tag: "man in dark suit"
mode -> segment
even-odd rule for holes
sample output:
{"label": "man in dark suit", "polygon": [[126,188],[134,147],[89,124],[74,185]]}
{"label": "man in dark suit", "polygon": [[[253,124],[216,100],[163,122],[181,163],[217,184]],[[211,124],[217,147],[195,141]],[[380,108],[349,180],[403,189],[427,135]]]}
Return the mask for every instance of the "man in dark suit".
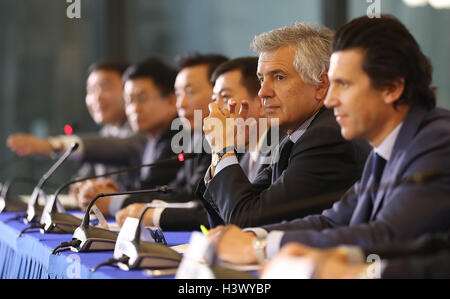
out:
{"label": "man in dark suit", "polygon": [[[318,215],[314,215],[289,222],[267,226],[251,232],[244,232],[234,227],[228,227],[218,246],[219,254],[227,260],[251,263],[276,254],[281,246],[289,242],[295,242],[314,247],[332,247],[344,244],[366,247],[417,238],[424,234],[447,230],[450,225],[450,157],[450,111],[435,108],[436,100],[432,86],[432,67],[415,40],[406,27],[393,17],[384,16],[378,19],[363,17],[356,19],[342,27],[335,38],[329,73],[331,84],[325,103],[328,107],[333,108],[343,136],[347,139],[363,138],[369,141],[374,148],[368,159],[361,179],[331,208]],[[245,259],[240,259],[238,254],[244,250],[249,253]]]}
{"label": "man in dark suit", "polygon": [[[293,219],[299,215],[317,213],[330,206],[336,200],[360,177],[369,146],[363,143],[347,141],[341,137],[339,126],[333,116],[332,110],[326,109],[323,103],[329,84],[327,73],[331,51],[332,31],[324,27],[299,24],[264,33],[256,37],[252,45],[255,52],[260,53],[257,74],[261,83],[259,95],[263,102],[266,115],[270,120],[277,120],[281,129],[289,135],[280,144],[279,159],[262,170],[251,184],[242,169],[238,164],[233,148],[235,144],[234,129],[221,131],[221,127],[226,128],[226,121],[237,116],[246,119],[244,109],[237,115],[232,111],[224,111],[213,102],[210,106],[211,114],[205,122],[205,134],[212,145],[213,162],[205,178],[204,201],[207,208],[212,226],[232,223],[242,227],[260,225]],[[304,202],[304,206],[297,209],[274,209],[281,205],[294,202]],[[296,64],[301,58],[305,62],[301,65]],[[219,125],[214,124],[218,119]]]}
{"label": "man in dark suit", "polygon": [[[145,134],[146,138],[144,146],[139,147],[141,151],[139,155],[135,154],[136,143],[133,137],[126,139],[102,138],[91,139],[85,145],[85,154],[92,160],[105,163],[126,166],[131,166],[150,163],[175,156],[171,147],[172,137],[176,134],[177,130],[171,130],[171,124],[177,115],[176,108],[176,99],[173,87],[176,75],[176,70],[170,66],[155,58],[151,58],[130,67],[123,76],[124,84],[124,94],[127,116],[133,131]],[[135,177],[134,184],[126,189],[146,189],[166,184],[175,178],[181,163],[175,162],[163,167],[148,168],[141,168],[137,178]],[[118,188],[111,180],[92,180],[83,183],[79,188],[78,195],[81,207],[85,208],[96,194],[118,192]],[[112,198],[106,197],[97,203],[99,208],[105,215],[114,215],[125,198]]]}
{"label": "man in dark suit", "polygon": [[[116,215],[117,221],[121,226],[127,217],[138,217],[145,207],[145,202],[150,202],[156,199],[168,202],[186,202],[196,199],[195,191],[198,181],[202,179],[210,161],[208,144],[204,139],[202,132],[203,117],[207,115],[208,105],[211,101],[212,89],[213,87],[209,79],[216,67],[227,60],[223,55],[212,55],[194,53],[178,58],[179,71],[175,81],[175,91],[177,99],[177,109],[179,117],[184,120],[183,125],[188,136],[187,140],[181,139],[185,143],[179,146],[186,152],[198,153],[195,158],[185,161],[183,166],[179,170],[175,179],[167,184],[174,190],[166,195],[150,195],[137,198],[131,197],[124,201],[121,209]],[[148,209],[143,219],[144,225],[159,226],[166,230],[198,230],[201,224],[207,225],[207,220],[202,206],[196,209],[187,211],[182,209]],[[174,141],[180,140],[175,136]]]}

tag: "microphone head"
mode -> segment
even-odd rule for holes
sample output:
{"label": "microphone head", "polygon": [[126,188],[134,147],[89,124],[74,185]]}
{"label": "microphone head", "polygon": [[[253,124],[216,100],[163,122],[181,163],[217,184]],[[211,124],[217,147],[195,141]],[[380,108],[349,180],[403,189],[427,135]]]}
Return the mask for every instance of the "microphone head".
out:
{"label": "microphone head", "polygon": [[76,151],[78,149],[79,145],[80,144],[76,142],[72,144],[71,148],[71,152]]}

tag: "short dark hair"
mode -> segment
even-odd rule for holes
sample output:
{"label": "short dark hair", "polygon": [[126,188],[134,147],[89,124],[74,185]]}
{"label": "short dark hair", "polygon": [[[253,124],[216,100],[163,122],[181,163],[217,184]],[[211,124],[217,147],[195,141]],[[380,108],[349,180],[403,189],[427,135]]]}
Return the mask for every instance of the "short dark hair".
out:
{"label": "short dark hair", "polygon": [[202,54],[195,52],[182,56],[178,56],[176,59],[178,70],[179,71],[185,68],[190,67],[201,65],[208,65],[208,78],[210,78],[212,74],[217,67],[224,62],[228,60],[228,58],[222,55],[218,54]]}
{"label": "short dark hair", "polygon": [[120,78],[129,66],[127,63],[119,60],[103,60],[105,61],[101,61],[93,63],[88,69],[88,77],[92,72],[97,71],[113,71],[118,73]]}
{"label": "short dark hair", "polygon": [[400,78],[404,78],[405,84],[403,93],[395,105],[405,104],[411,107],[417,105],[421,105],[431,109],[436,106],[436,97],[434,88],[431,86],[432,82],[432,66],[421,50],[417,42],[406,27],[398,20],[394,17],[389,15],[382,15],[381,18],[370,18],[365,16],[355,19],[341,27],[336,34],[333,44],[333,52],[343,51],[351,49],[361,49],[365,52],[363,64],[363,69],[371,79],[371,83],[374,88],[381,89],[391,86],[394,82]]}
{"label": "short dark hair", "polygon": [[157,58],[150,58],[143,61],[133,65],[128,68],[124,73],[122,78],[124,82],[130,80],[138,78],[146,78],[151,79],[160,91],[162,96],[165,96],[169,94],[174,92],[174,85],[177,72],[175,68],[169,65],[161,60]]}
{"label": "short dark hair", "polygon": [[260,88],[260,84],[259,80],[257,76],[258,57],[241,57],[243,58],[238,58],[227,61],[221,64],[216,68],[212,74],[211,79],[211,83],[214,84],[218,77],[223,74],[232,71],[237,70],[241,72],[241,79],[240,83],[245,86],[247,90],[252,97],[256,97]]}

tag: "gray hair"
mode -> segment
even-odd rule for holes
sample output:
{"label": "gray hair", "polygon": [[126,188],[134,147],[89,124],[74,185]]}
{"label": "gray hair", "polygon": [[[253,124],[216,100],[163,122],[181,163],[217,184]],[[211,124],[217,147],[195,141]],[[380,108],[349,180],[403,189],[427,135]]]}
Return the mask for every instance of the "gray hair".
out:
{"label": "gray hair", "polygon": [[255,53],[259,54],[276,50],[288,45],[296,45],[295,55],[293,65],[305,83],[317,85],[323,82],[321,78],[323,73],[328,71],[330,61],[330,57],[332,53],[332,41],[335,33],[329,28],[319,25],[312,25],[304,23],[296,23],[296,24],[265,32],[258,35],[252,40],[251,48]]}

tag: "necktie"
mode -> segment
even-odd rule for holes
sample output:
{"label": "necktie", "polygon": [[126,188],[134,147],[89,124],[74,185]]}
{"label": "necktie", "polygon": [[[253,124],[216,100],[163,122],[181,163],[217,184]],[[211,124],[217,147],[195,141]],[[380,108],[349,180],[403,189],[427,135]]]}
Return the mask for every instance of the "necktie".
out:
{"label": "necktie", "polygon": [[380,186],[379,186],[384,169],[387,161],[383,158],[377,154],[375,154],[373,163],[372,175],[374,179],[373,183],[374,181],[372,192],[372,200],[374,203],[376,196],[377,192]]}
{"label": "necktie", "polygon": [[274,173],[275,175],[274,180],[278,179],[281,175],[284,170],[288,167],[288,163],[292,148],[294,144],[290,139],[291,138],[287,137],[285,142],[279,147],[281,147],[279,159],[277,163],[275,164],[274,169]]}

